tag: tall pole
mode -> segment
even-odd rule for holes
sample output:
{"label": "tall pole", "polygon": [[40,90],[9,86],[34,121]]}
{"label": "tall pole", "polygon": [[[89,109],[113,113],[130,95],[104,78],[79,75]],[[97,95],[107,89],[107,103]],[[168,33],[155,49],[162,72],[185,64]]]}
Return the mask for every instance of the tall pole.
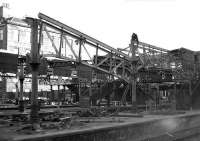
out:
{"label": "tall pole", "polygon": [[174,83],[174,93],[172,101],[172,110],[176,111],[174,110],[176,110],[176,104],[177,106],[176,101],[177,90],[176,81]]}
{"label": "tall pole", "polygon": [[89,106],[92,106],[92,80],[90,80],[89,85]]}
{"label": "tall pole", "polygon": [[89,106],[93,106],[92,99],[92,93],[93,95],[92,90],[92,84],[93,74],[93,70],[91,70],[90,73],[89,86]]}
{"label": "tall pole", "polygon": [[79,61],[78,59],[79,63],[81,62],[81,58],[82,48],[83,39],[80,39],[79,42],[79,59],[78,57]]}
{"label": "tall pole", "polygon": [[138,46],[138,41],[139,43],[137,35],[134,33],[133,32],[131,40],[130,49],[132,55],[131,60],[131,79],[130,81],[131,85],[132,101],[132,105],[133,111],[136,111],[137,113],[136,93],[136,79],[137,67],[136,69],[137,65],[136,52],[136,50]]}
{"label": "tall pole", "polygon": [[81,56],[82,50],[83,39],[80,39],[79,42],[79,56],[78,60],[79,64],[78,75],[78,83],[79,97],[79,104],[81,108],[82,104],[82,100],[81,89],[81,83],[80,79],[81,75],[80,77],[81,69],[80,70],[81,66],[80,68],[81,58],[82,60]]}
{"label": "tall pole", "polygon": [[27,19],[27,20],[31,27],[31,47],[30,60],[30,64],[32,71],[32,85],[31,102],[31,111],[30,115],[31,121],[33,125],[33,128],[37,128],[38,122],[39,122],[38,113],[39,107],[37,97],[38,99],[38,76],[40,61],[39,47],[38,38],[38,29],[39,21],[38,19],[28,18]]}
{"label": "tall pole", "polygon": [[61,99],[60,86],[59,84],[57,85],[58,89],[58,99],[57,99],[60,105]]}
{"label": "tall pole", "polygon": [[20,73],[19,77],[20,83],[20,90],[19,105],[19,110],[20,112],[24,112],[24,108],[23,95],[23,89],[24,75],[23,61],[21,57],[21,59],[20,62],[21,60],[20,65]]}
{"label": "tall pole", "polygon": [[50,102],[54,101],[53,86],[54,85],[50,85]]}
{"label": "tall pole", "polygon": [[193,100],[192,95],[192,82],[193,81],[189,80],[189,90],[190,102],[190,109],[191,111],[193,107],[192,102],[192,98]]}

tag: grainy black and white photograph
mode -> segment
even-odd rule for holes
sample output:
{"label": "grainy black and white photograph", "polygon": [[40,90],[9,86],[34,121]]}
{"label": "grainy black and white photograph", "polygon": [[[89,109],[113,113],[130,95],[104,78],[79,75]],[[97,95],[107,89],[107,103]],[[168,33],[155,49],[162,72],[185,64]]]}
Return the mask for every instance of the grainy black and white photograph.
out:
{"label": "grainy black and white photograph", "polygon": [[200,135],[200,34],[200,0],[56,0],[0,0],[0,141],[200,141]]}

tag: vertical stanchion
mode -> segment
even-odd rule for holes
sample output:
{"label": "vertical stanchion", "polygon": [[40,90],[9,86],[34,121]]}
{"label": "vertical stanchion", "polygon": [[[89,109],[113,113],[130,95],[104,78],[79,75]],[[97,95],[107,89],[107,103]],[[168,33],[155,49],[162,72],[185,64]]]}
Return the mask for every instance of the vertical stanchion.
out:
{"label": "vertical stanchion", "polygon": [[61,94],[60,89],[60,85],[59,84],[57,85],[58,89],[58,94],[57,98],[59,98],[57,100],[59,103],[60,106],[61,100]]}
{"label": "vertical stanchion", "polygon": [[131,53],[132,54],[131,61],[131,79],[130,81],[131,85],[132,101],[132,107],[133,111],[137,112],[136,94],[136,81],[137,67],[136,69],[137,65],[136,52],[137,46],[138,48],[138,43],[139,43],[137,35],[134,32],[132,35],[130,47]]}
{"label": "vertical stanchion", "polygon": [[192,110],[192,83],[190,79],[189,82],[189,89],[190,101],[190,110]]}
{"label": "vertical stanchion", "polygon": [[[36,129],[38,128],[39,124],[38,125],[39,120],[38,113],[39,108],[38,101],[38,76],[40,61],[39,47],[38,38],[38,29],[39,21],[38,19],[28,18],[27,19],[27,20],[31,27],[31,45],[30,60],[30,64],[32,72],[32,85],[31,102],[31,108],[30,119],[33,125],[33,128]],[[42,30],[42,28],[39,29]]]}
{"label": "vertical stanchion", "polygon": [[91,108],[92,104],[92,80],[90,80],[89,85],[89,105]]}
{"label": "vertical stanchion", "polygon": [[24,108],[23,95],[23,83],[24,79],[20,79],[20,95],[19,106],[19,110],[20,112],[24,112]]}
{"label": "vertical stanchion", "polygon": [[23,65],[24,61],[23,63],[23,58],[21,57],[19,58],[18,59],[20,66],[19,78],[20,84],[20,89],[19,104],[19,110],[20,112],[24,112],[24,108],[23,93],[23,89],[24,75],[24,69]]}
{"label": "vertical stanchion", "polygon": [[172,110],[176,110],[176,99],[177,91],[176,82],[174,82],[174,95],[172,99]]}

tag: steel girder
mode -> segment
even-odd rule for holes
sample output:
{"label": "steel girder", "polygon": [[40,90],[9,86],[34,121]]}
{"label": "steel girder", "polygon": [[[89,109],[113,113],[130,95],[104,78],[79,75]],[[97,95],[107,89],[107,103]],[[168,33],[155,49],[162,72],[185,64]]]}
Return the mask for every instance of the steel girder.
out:
{"label": "steel girder", "polygon": [[[132,59],[129,54],[123,53],[123,52],[116,49],[85,34],[62,23],[41,13],[40,12],[38,16],[40,19],[41,23],[39,23],[43,26],[42,30],[43,36],[47,37],[51,43],[54,51],[55,52],[51,54],[47,54],[43,53],[43,56],[48,57],[54,57],[65,60],[66,61],[73,61],[78,62],[82,64],[101,71],[105,73],[109,74],[121,79],[125,80],[126,82],[130,82],[130,75],[132,72],[131,67],[132,63]],[[99,61],[98,57],[103,55],[104,59],[100,61]],[[106,63],[109,68],[101,67]],[[41,43],[41,48],[43,47],[43,43]],[[120,69],[122,71],[117,71]],[[66,52],[67,49],[67,54]],[[133,60],[136,61],[138,60]]]}

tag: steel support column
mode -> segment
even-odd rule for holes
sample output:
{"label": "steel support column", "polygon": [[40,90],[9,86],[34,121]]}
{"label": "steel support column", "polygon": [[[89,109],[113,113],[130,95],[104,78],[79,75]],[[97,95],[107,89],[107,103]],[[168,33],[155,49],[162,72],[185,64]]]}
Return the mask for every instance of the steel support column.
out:
{"label": "steel support column", "polygon": [[190,110],[192,110],[192,83],[190,79],[189,82],[189,89],[190,101]]}
{"label": "steel support column", "polygon": [[23,93],[23,89],[24,75],[23,59],[23,58],[20,57],[18,61],[19,61],[20,66],[19,77],[20,85],[20,89],[19,104],[19,110],[20,112],[24,112],[24,108]]}
{"label": "steel support column", "polygon": [[175,85],[177,85],[175,81],[174,84],[174,92],[172,100],[172,110],[176,110],[176,100],[177,90],[177,86]]}
{"label": "steel support column", "polygon": [[131,53],[131,78],[130,76],[131,80],[130,81],[131,85],[132,101],[133,111],[137,111],[137,107],[136,94],[136,82],[137,66],[136,51],[138,47],[138,38],[136,34],[134,32],[132,35],[130,47]]}
{"label": "steel support column", "polygon": [[91,100],[92,96],[92,80],[90,80],[89,91],[89,103],[90,101],[89,106],[92,106],[92,98]]}
{"label": "steel support column", "polygon": [[60,91],[60,85],[56,85],[58,86],[58,94],[57,92],[58,95],[57,97],[58,99],[57,98],[58,102],[61,102],[61,98],[62,98]]}
{"label": "steel support column", "polygon": [[82,45],[83,41],[84,40],[80,39],[79,44],[79,51],[78,60],[80,63],[82,58],[81,57],[82,49]]}
{"label": "steel support column", "polygon": [[32,86],[31,103],[31,111],[30,115],[31,121],[33,125],[34,128],[38,128],[34,126],[39,122],[38,115],[39,106],[38,101],[38,77],[40,61],[39,47],[38,40],[38,29],[39,21],[38,19],[28,18],[27,19],[27,20],[31,27],[31,49],[30,60],[31,58],[30,64],[32,71]]}

